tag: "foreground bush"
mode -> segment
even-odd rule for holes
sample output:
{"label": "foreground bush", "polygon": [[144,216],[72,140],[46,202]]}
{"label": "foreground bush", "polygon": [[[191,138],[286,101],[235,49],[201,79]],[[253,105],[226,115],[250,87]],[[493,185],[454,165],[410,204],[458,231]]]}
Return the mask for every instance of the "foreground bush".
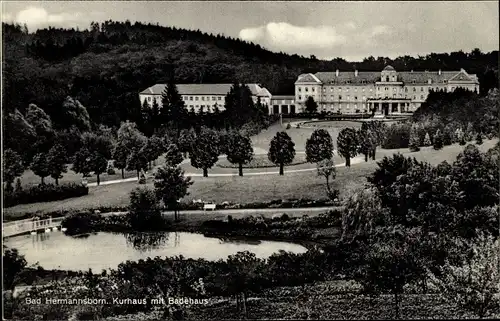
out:
{"label": "foreground bush", "polygon": [[21,204],[26,204],[42,202],[56,201],[74,197],[78,197],[88,195],[89,187],[79,184],[71,183],[61,185],[45,184],[17,190],[11,193],[6,193],[4,196],[4,206],[9,207]]}

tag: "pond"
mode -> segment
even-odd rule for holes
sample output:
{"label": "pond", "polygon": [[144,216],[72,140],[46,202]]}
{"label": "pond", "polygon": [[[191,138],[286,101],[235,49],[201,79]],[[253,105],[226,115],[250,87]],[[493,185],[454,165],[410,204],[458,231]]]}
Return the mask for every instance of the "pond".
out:
{"label": "pond", "polygon": [[115,268],[121,263],[128,260],[136,261],[150,257],[170,257],[181,255],[187,258],[197,259],[201,258],[213,261],[220,259],[225,259],[230,255],[235,254],[240,251],[250,251],[260,258],[266,258],[281,250],[296,253],[303,253],[308,250],[301,245],[285,242],[232,239],[224,239],[213,237],[206,237],[201,234],[181,232],[144,233],[123,234],[119,233],[99,232],[88,234],[78,237],[65,236],[60,230],[52,232],[18,236],[3,240],[4,244],[10,248],[17,248],[20,254],[24,255],[29,265],[37,263],[46,270],[57,269],[78,271],[91,269],[95,272],[99,272],[104,269]]}

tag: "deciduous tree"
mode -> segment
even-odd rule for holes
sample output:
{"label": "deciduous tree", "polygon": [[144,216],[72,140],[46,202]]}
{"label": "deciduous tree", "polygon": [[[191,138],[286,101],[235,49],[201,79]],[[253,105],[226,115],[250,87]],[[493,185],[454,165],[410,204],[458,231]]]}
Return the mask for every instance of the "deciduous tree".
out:
{"label": "deciduous tree", "polygon": [[322,176],[325,177],[326,181],[327,192],[327,196],[333,201],[338,198],[338,190],[332,190],[330,184],[330,180],[334,180],[336,176],[336,170],[335,165],[332,159],[324,159],[317,162],[317,172],[318,176]]}
{"label": "deciduous tree", "polygon": [[447,262],[440,270],[439,274],[430,273],[432,281],[437,285],[440,290],[440,294],[450,301],[474,313],[480,318],[491,316],[498,317],[500,309],[500,270],[497,265],[500,264],[500,241],[496,240],[491,236],[486,236],[481,234],[477,239],[467,244],[470,249],[470,255],[462,262],[458,266]]}
{"label": "deciduous tree", "polygon": [[226,151],[228,161],[234,164],[238,164],[239,172],[239,176],[243,176],[243,165],[249,163],[253,159],[254,153],[251,141],[251,139],[238,133],[233,133],[226,142],[228,147]]}
{"label": "deciduous tree", "polygon": [[130,202],[128,216],[132,227],[137,230],[154,230],[163,227],[163,222],[158,202],[154,190],[146,187],[142,188],[138,187],[130,193]]}
{"label": "deciduous tree", "polygon": [[356,132],[353,128],[345,128],[340,131],[337,140],[337,145],[338,151],[341,156],[346,159],[346,166],[350,167],[350,158],[357,156],[358,146],[358,142]]}
{"label": "deciduous tree", "polygon": [[49,151],[47,158],[48,164],[50,171],[50,176],[55,180],[55,184],[58,185],[58,181],[63,177],[62,173],[67,173],[67,166],[68,160],[66,152],[63,146],[59,144],[55,144]]}
{"label": "deciduous tree", "polygon": [[64,101],[62,107],[63,113],[62,118],[64,123],[75,126],[77,128],[82,132],[90,131],[91,127],[90,117],[86,108],[77,100],[73,98],[68,96]]}
{"label": "deciduous tree", "polygon": [[193,148],[191,152],[191,164],[194,168],[203,169],[203,176],[206,177],[208,176],[208,169],[214,166],[218,160],[218,156],[220,155],[219,146],[219,136],[217,132],[213,130],[207,128],[203,128],[200,132],[196,137],[193,143]]}
{"label": "deciduous tree", "polygon": [[292,163],[296,153],[294,148],[295,144],[290,137],[286,132],[282,131],[277,133],[273,138],[270,143],[270,147],[268,153],[268,157],[271,162],[279,166],[279,174],[284,176],[284,166]]}
{"label": "deciduous tree", "polygon": [[3,182],[5,183],[5,187],[7,192],[11,192],[13,188],[12,185],[16,177],[23,175],[24,169],[22,159],[16,152],[10,149],[3,150],[2,168],[2,172]]}
{"label": "deciduous tree", "polygon": [[183,157],[179,149],[176,144],[170,144],[167,149],[167,151],[165,157],[165,161],[166,165],[171,167],[175,167],[181,164],[184,158]]}
{"label": "deciduous tree", "polygon": [[326,129],[315,129],[306,142],[306,160],[311,163],[317,163],[323,160],[327,160],[333,158],[333,141],[331,136]]}
{"label": "deciduous tree", "polygon": [[188,191],[189,186],[193,184],[190,177],[184,177],[184,171],[179,167],[175,167],[167,165],[159,168],[155,175],[154,187],[157,198],[163,200],[164,205],[170,210],[174,210],[174,217],[177,221],[178,200],[179,200],[189,194]]}
{"label": "deciduous tree", "polygon": [[46,177],[50,175],[51,174],[51,170],[47,159],[47,154],[43,153],[39,153],[35,155],[35,156],[30,167],[34,174],[40,177],[41,179],[41,185],[45,184],[44,179]]}
{"label": "deciduous tree", "polygon": [[91,161],[92,154],[86,147],[82,147],[78,152],[76,152],[73,158],[73,164],[72,169],[75,173],[79,173],[83,174],[83,177],[87,177],[91,175],[90,174],[91,170],[92,172],[90,160]]}
{"label": "deciduous tree", "polygon": [[148,160],[142,148],[134,148],[129,154],[127,158],[127,162],[126,169],[130,171],[131,171],[135,170],[137,174],[138,179],[140,179],[140,174],[141,170],[142,170],[146,171],[148,166]]}
{"label": "deciduous tree", "polygon": [[122,142],[117,142],[117,143],[114,147],[112,155],[112,157],[114,161],[114,166],[117,168],[121,170],[122,175],[122,179],[124,179],[124,169],[126,168],[127,164],[127,159],[129,155],[129,153],[124,143]]}

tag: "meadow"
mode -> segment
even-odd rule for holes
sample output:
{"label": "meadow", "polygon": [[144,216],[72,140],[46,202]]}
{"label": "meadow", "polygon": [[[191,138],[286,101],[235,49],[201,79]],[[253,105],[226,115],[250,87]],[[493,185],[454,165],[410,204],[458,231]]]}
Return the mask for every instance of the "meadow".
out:
{"label": "meadow", "polygon": [[[280,176],[275,174],[238,177],[240,176],[210,177],[192,177],[194,183],[189,190],[189,194],[182,200],[188,202],[197,199],[219,203],[226,201],[243,204],[253,202],[261,202],[276,199],[304,198],[315,199],[324,199],[326,195],[325,178],[317,176],[316,171],[289,173],[285,171],[285,176]],[[88,195],[55,202],[24,204],[4,209],[4,217],[13,217],[36,212],[42,213],[69,210],[80,210],[104,207],[127,206],[129,202],[129,192],[139,186],[136,181],[91,187]],[[340,190],[340,196],[348,195],[351,189],[359,187],[366,183],[366,179],[377,167],[377,161],[386,156],[390,156],[398,152],[408,157],[414,157],[420,161],[425,161],[435,165],[443,161],[453,162],[464,147],[457,144],[446,146],[441,150],[435,150],[431,147],[424,147],[418,152],[411,152],[407,149],[386,150],[382,149],[377,150],[377,160],[355,164],[350,167],[338,167],[336,177],[333,183],[333,187]],[[482,151],[486,151],[494,146],[498,139],[485,140],[483,144],[477,147]],[[153,187],[153,183],[150,178],[145,186]],[[287,168],[295,168],[295,165]],[[236,172],[236,169],[229,169]]]}

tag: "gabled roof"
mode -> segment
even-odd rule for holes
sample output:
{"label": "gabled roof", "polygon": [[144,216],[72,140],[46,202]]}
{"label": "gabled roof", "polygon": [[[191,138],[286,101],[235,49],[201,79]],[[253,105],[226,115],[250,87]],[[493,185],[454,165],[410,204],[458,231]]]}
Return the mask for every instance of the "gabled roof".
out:
{"label": "gabled roof", "polygon": [[[353,71],[340,71],[337,76],[337,72],[318,72],[314,74],[306,74],[300,75],[296,83],[317,83],[316,78],[323,84],[344,85],[364,85],[373,84],[381,79],[380,76],[380,72],[371,72],[361,71],[357,73]],[[443,84],[453,80],[462,81],[470,81],[478,84],[478,80],[476,75],[469,75],[463,70],[459,71],[444,71],[440,72],[436,71],[407,71],[397,72],[397,80],[409,84],[428,84],[428,80],[430,79],[432,84]]]}
{"label": "gabled roof", "polygon": [[[233,84],[176,84],[177,88],[180,95],[226,95],[230,90]],[[247,85],[254,96],[268,97],[272,95],[270,93],[266,88],[262,87],[257,84],[247,84]],[[158,95],[162,94],[166,86],[165,84],[156,84],[140,92],[140,94]]]}
{"label": "gabled roof", "polygon": [[300,75],[295,83],[321,83],[321,80],[316,76],[310,73],[306,74],[302,74]]}

